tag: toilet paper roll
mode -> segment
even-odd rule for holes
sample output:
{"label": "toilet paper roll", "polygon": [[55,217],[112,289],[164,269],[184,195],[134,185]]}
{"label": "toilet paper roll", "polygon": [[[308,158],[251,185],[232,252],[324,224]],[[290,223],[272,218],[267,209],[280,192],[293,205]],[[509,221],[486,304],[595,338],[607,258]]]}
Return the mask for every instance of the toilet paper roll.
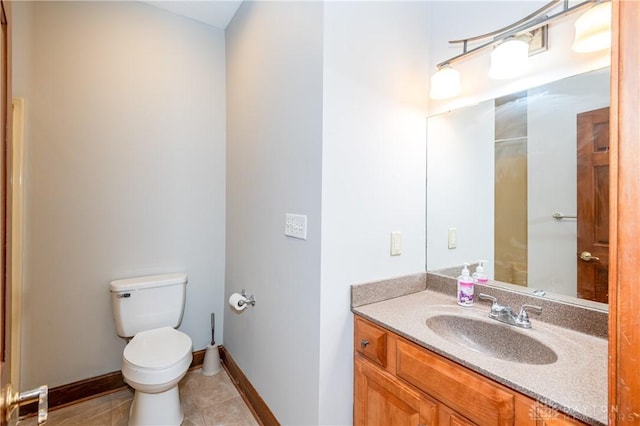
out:
{"label": "toilet paper roll", "polygon": [[[246,297],[245,297],[238,293],[234,293],[230,296],[229,301],[229,305],[234,309],[238,311],[241,311],[247,308],[248,304],[246,303],[247,301]],[[244,302],[241,305],[240,302]]]}

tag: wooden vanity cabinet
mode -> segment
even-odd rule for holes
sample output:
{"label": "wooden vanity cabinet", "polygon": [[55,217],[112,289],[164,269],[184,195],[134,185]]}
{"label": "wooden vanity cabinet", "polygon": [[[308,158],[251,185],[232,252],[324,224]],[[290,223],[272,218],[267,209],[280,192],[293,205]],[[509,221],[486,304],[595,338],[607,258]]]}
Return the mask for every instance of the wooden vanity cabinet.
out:
{"label": "wooden vanity cabinet", "polygon": [[523,395],[409,341],[356,315],[354,329],[354,425],[359,426],[410,426],[577,426],[583,424],[550,409]]}
{"label": "wooden vanity cabinet", "polygon": [[355,389],[356,399],[360,403],[356,405],[355,424],[374,426],[407,425],[436,425],[437,403],[431,399],[403,383],[380,368],[373,365],[359,357],[355,358]]}

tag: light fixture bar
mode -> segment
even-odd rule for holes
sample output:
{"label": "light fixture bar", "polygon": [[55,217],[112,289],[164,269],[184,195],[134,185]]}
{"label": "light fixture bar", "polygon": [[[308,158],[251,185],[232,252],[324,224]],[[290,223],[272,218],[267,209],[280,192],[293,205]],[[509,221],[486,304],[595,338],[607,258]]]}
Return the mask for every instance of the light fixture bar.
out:
{"label": "light fixture bar", "polygon": [[[462,59],[487,48],[498,44],[502,42],[506,39],[520,33],[537,29],[546,25],[552,21],[583,9],[586,7],[600,2],[600,0],[587,0],[569,8],[567,0],[564,1],[563,10],[553,15],[541,16],[537,16],[557,4],[560,0],[552,0],[551,2],[526,17],[515,23],[501,29],[485,34],[466,39],[449,41],[449,43],[463,43],[463,53],[436,64],[438,69],[446,65],[450,65]],[[467,51],[467,43],[470,41],[479,40],[490,37],[496,35],[492,40]],[[523,24],[517,25],[522,22]]]}
{"label": "light fixture bar", "polygon": [[[548,3],[539,9],[527,16],[507,26],[493,31],[488,33],[476,36],[469,38],[457,40],[453,40],[449,41],[450,44],[454,44],[463,43],[465,47],[464,50],[466,53],[466,47],[468,42],[482,40],[491,37],[500,35],[510,30],[528,22],[537,17],[560,2],[560,0],[553,0]],[[568,9],[568,0],[564,0],[565,2],[564,10]]]}

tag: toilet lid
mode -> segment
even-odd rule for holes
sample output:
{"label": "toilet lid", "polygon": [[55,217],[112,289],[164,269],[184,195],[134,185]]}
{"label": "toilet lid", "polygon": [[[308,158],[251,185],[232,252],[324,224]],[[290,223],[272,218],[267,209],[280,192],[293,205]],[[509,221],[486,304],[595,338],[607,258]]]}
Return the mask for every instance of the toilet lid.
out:
{"label": "toilet lid", "polygon": [[169,327],[166,327],[137,333],[124,349],[123,357],[125,361],[134,366],[146,369],[163,369],[168,368],[180,361],[192,351],[192,342],[189,336],[181,332]]}

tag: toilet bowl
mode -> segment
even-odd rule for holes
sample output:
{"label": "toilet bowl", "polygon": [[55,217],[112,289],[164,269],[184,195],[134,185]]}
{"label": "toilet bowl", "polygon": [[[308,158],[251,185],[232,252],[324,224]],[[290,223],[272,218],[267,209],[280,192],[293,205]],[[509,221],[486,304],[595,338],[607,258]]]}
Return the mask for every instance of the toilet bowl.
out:
{"label": "toilet bowl", "polygon": [[130,278],[112,281],[109,286],[117,335],[128,340],[123,353],[121,368],[124,381],[135,390],[130,410],[129,426],[155,425],[170,426],[179,426],[184,418],[180,403],[178,383],[185,375],[192,361],[192,341],[188,335],[175,329],[180,325],[185,307],[187,275],[183,273],[174,273]]}
{"label": "toilet bowl", "polygon": [[192,341],[188,335],[169,327],[164,327],[141,332],[135,335],[124,350],[121,370],[125,381],[135,390],[134,398],[130,410],[129,425],[179,425],[183,419],[183,413],[180,406],[178,383],[185,375],[192,360]]}

